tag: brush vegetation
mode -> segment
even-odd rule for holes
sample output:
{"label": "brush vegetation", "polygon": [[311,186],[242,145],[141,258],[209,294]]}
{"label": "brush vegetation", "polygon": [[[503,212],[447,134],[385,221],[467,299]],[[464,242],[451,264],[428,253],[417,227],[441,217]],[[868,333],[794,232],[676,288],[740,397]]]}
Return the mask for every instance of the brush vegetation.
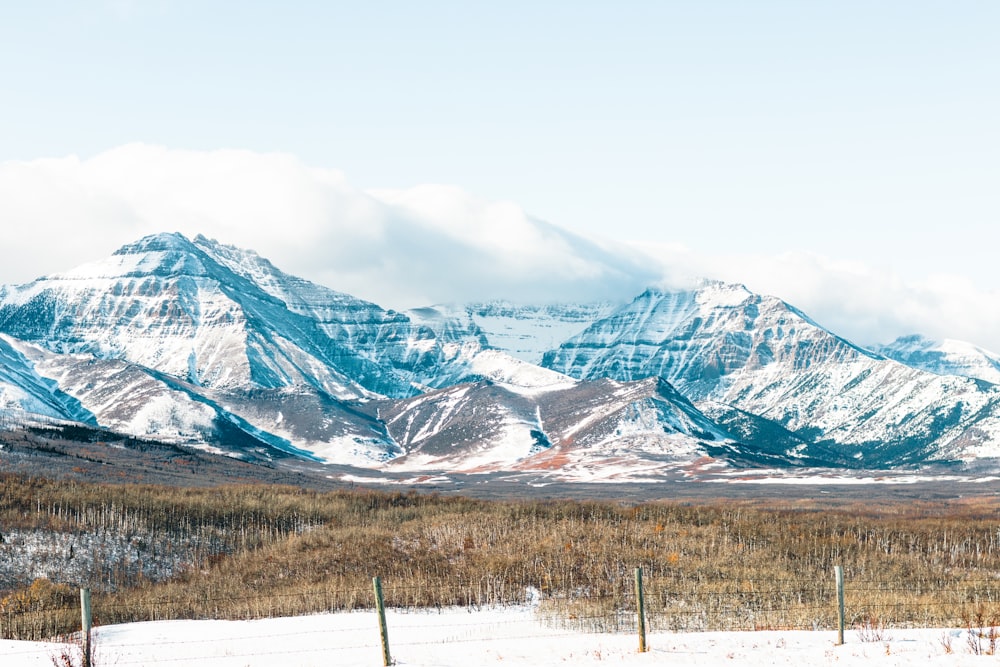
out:
{"label": "brush vegetation", "polygon": [[[88,484],[0,475],[0,557],[14,560],[22,579],[0,581],[0,636],[12,638],[43,638],[79,629],[77,586],[92,588],[95,624],[179,618],[252,618],[373,607],[372,576],[381,577],[386,604],[399,607],[484,606],[539,601],[538,613],[552,623],[604,631],[634,628],[634,568],[642,567],[650,630],[832,628],[836,622],[833,565],[845,567],[848,622],[858,627],[965,626],[972,618],[995,618],[1000,610],[1000,527],[993,504],[895,505],[883,508],[849,507],[830,512],[807,506],[767,507],[731,501],[693,505],[667,502],[625,506],[611,502],[547,501],[485,501],[459,497],[367,491],[318,492],[277,486],[240,486],[203,489]],[[39,560],[66,559],[68,553],[28,553],[16,543],[38,533],[75,539],[78,546],[56,570],[38,578]],[[89,536],[114,533],[128,549],[108,549],[70,579],[65,563],[84,558]],[[157,575],[129,560],[145,560],[172,548],[179,566]]]}

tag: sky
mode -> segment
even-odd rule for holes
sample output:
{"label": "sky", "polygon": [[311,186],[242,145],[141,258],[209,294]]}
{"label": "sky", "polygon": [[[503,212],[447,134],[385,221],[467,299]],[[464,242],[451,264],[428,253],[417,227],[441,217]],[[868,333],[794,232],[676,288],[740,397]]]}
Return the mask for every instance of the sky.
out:
{"label": "sky", "polygon": [[665,272],[671,281],[702,275],[738,282],[789,301],[837,332],[866,345],[914,332],[963,339],[1000,351],[1000,282],[994,262],[1000,206],[1000,4],[990,0],[798,2],[794,1],[616,2],[239,2],[167,0],[0,1],[0,283],[19,283],[101,257],[148,232],[181,231],[255,249],[287,271],[396,307],[506,292],[517,298],[600,297],[627,292]]}

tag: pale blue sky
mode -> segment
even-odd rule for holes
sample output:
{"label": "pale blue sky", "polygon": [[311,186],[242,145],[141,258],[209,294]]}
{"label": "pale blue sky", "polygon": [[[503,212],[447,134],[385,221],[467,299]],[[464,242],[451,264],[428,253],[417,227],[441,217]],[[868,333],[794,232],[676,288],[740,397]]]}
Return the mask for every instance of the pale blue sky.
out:
{"label": "pale blue sky", "polygon": [[132,141],[198,151],[225,148],[288,152],[310,166],[337,169],[358,189],[450,183],[487,200],[512,200],[542,219],[579,232],[619,239],[681,244],[697,253],[719,257],[817,253],[835,262],[856,261],[899,280],[920,282],[936,271],[961,277],[993,295],[1000,286],[994,261],[1000,198],[1000,1],[903,1],[493,2],[243,2],[149,0],[1,1],[0,6],[0,162],[71,155],[87,158]]}

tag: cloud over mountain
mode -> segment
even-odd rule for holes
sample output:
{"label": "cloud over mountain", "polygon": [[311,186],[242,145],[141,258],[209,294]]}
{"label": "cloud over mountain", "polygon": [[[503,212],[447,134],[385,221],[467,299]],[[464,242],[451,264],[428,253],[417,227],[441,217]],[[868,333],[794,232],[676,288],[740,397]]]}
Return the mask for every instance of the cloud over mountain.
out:
{"label": "cloud over mountain", "polygon": [[970,341],[992,350],[1000,350],[1000,292],[986,288],[963,276],[933,273],[918,279],[906,279],[891,270],[862,263],[836,260],[814,252],[789,252],[772,255],[703,255],[680,246],[642,244],[637,246],[660,260],[675,285],[685,277],[698,276],[745,284],[756,293],[775,295],[803,310],[820,323],[859,344],[866,345],[889,342],[902,335],[921,333],[936,339],[955,338]]}
{"label": "cloud over mountain", "polygon": [[[453,185],[423,185],[401,190],[355,188],[340,171],[311,167],[292,155],[235,150],[194,151],[131,143],[83,160],[77,157],[0,163],[0,219],[5,222],[0,250],[0,283],[18,283],[105,256],[115,248],[147,234],[178,230],[190,237],[200,234],[247,248],[259,249],[284,270],[396,309],[438,303],[500,298],[523,301],[586,301],[627,298],[651,284],[686,285],[703,276],[746,284],[756,292],[776,295],[800,307],[819,322],[862,344],[888,342],[903,334],[920,333],[937,338],[958,338],[1000,351],[1000,294],[952,274],[905,279],[886,268],[846,262],[805,251],[750,255],[696,253],[679,246],[625,245],[588,238],[531,216],[514,202],[482,200]],[[608,220],[606,235],[614,238],[616,220]],[[571,227],[572,219],[556,221]]]}
{"label": "cloud over mountain", "polygon": [[435,302],[498,298],[529,300],[590,300],[625,296],[660,278],[658,262],[623,247],[611,248],[531,217],[512,202],[485,202],[453,186],[425,185],[405,190],[362,191],[351,186],[340,172],[309,167],[290,155],[230,150],[188,151],[132,143],[85,160],[75,157],[0,164],[0,217],[9,223],[2,257],[7,268],[0,282],[20,282],[102,255],[138,236],[164,231],[220,238],[244,247],[265,248],[277,265],[323,284],[391,306],[406,307]]}

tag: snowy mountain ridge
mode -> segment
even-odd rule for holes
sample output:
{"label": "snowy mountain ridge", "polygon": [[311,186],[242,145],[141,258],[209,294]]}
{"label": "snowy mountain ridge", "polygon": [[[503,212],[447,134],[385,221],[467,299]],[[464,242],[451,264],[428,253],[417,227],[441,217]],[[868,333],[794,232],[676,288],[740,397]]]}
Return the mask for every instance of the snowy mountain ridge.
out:
{"label": "snowy mountain ridge", "polygon": [[[897,349],[868,351],[830,332],[781,299],[754,294],[742,286],[709,281],[690,289],[649,288],[629,303],[523,305],[500,301],[393,311],[285,273],[258,254],[204,238],[161,233],[124,246],[106,259],[18,286],[0,287],[0,406],[216,449],[235,456],[308,458],[345,465],[416,470],[544,470],[575,477],[604,466],[611,476],[654,475],[665,466],[709,456],[738,465],[882,466],[1000,457],[1000,390],[985,381],[924,370]],[[938,369],[981,369],[954,351]]]}
{"label": "snowy mountain ridge", "polygon": [[[588,384],[512,356],[490,344],[474,320],[487,310],[481,306],[464,319],[423,308],[413,318],[283,273],[259,255],[200,237],[190,240],[178,234],[160,234],[124,246],[107,259],[0,291],[0,328],[9,339],[0,384],[10,406],[65,419],[83,419],[122,432],[214,447],[237,456],[302,456],[345,465],[378,466],[401,458],[418,459],[426,445],[414,447],[407,433],[394,432],[384,414],[397,414],[406,397],[431,395],[436,387],[459,388],[477,397],[475,409],[498,416],[476,427],[475,448],[498,452],[491,455],[464,453],[454,446],[455,460],[506,467],[540,452],[537,443],[551,442],[542,425],[531,421],[549,395],[593,394]],[[724,440],[710,421],[695,413],[702,426],[681,431],[673,438],[691,447],[701,434]],[[416,398],[407,421],[418,412],[432,423],[449,420],[448,414],[429,415]],[[66,400],[50,405],[44,402],[58,388]],[[571,400],[558,409],[546,409],[556,419],[574,404]],[[659,433],[665,426],[653,420],[648,429]]]}
{"label": "snowy mountain ridge", "polygon": [[974,445],[980,454],[997,441],[998,390],[979,380],[957,376],[941,376],[898,363],[855,345],[825,330],[795,308],[775,298],[752,294],[742,286],[708,283],[699,289],[684,291],[647,290],[635,300],[546,355],[543,365],[580,379],[610,377],[625,381],[653,375],[665,378],[696,403],[723,404],[767,420],[814,443],[834,447],[842,455],[874,466],[949,457],[972,458],[964,448]]}
{"label": "snowy mountain ridge", "polygon": [[934,340],[916,334],[898,338],[891,343],[874,347],[872,351],[910,366],[941,375],[957,375],[981,379],[994,384],[1000,384],[1000,356],[973,344],[952,339]]}

